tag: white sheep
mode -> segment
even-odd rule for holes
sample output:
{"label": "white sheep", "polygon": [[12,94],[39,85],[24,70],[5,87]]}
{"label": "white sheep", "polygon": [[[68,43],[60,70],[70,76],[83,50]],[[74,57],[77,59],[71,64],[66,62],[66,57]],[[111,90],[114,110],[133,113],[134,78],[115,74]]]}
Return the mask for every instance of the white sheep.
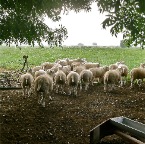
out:
{"label": "white sheep", "polygon": [[93,84],[93,80],[92,82],[93,77],[93,73],[89,70],[85,70],[87,69],[83,70],[82,70],[80,74],[80,90],[82,90],[82,86],[84,83],[85,87],[85,90],[88,90],[90,83]]}
{"label": "white sheep", "polygon": [[124,64],[126,62],[122,61],[119,61],[114,64],[112,64],[109,66],[109,70],[112,70],[117,69],[120,64]]}
{"label": "white sheep", "polygon": [[35,72],[40,70],[41,69],[43,68],[40,66],[36,66],[31,69],[33,77],[35,74]]}
{"label": "white sheep", "polygon": [[44,108],[45,106],[45,98],[49,95],[49,99],[52,99],[50,95],[49,94],[52,92],[53,88],[53,81],[52,77],[47,74],[43,74],[45,75],[41,75],[36,78],[34,82],[34,89],[38,98],[38,103],[42,105]]}
{"label": "white sheep", "polygon": [[79,63],[86,63],[87,62],[85,58],[79,58],[75,59],[67,59],[68,65],[70,65],[71,67],[72,63],[78,62]]}
{"label": "white sheep", "polygon": [[31,90],[33,83],[34,80],[32,74],[31,75],[28,71],[26,74],[22,74],[20,77],[20,80],[23,91],[23,94],[25,97],[26,93],[29,97],[31,93]]}
{"label": "white sheep", "polygon": [[133,83],[136,79],[137,81],[137,83],[140,87],[141,85],[141,83],[145,77],[145,69],[143,68],[139,68],[141,67],[137,68],[133,68],[130,72],[131,86],[129,87],[133,88]]}
{"label": "white sheep", "polygon": [[105,72],[106,72],[110,69],[109,68],[108,66],[102,66],[104,67],[100,67],[96,68],[98,67],[94,68],[90,68],[90,70],[93,74],[93,81],[94,83],[96,78],[99,82],[103,82],[103,80]]}
{"label": "white sheep", "polygon": [[71,66],[69,65],[65,65],[67,66],[62,66],[61,70],[66,74],[66,77],[68,75],[71,70]]}
{"label": "white sheep", "polygon": [[86,69],[95,68],[96,67],[100,67],[100,63],[87,62],[84,64],[84,65]]}
{"label": "white sheep", "polygon": [[38,76],[45,74],[47,74],[46,71],[43,70],[43,69],[39,69],[41,70],[35,72],[34,76],[35,80]]}
{"label": "white sheep", "polygon": [[46,71],[47,70],[52,68],[55,64],[56,63],[45,62],[41,64],[42,69]]}
{"label": "white sheep", "polygon": [[141,63],[140,66],[140,68],[145,68],[145,63]]}
{"label": "white sheep", "polygon": [[73,71],[77,72],[79,75],[81,72],[81,71],[86,69],[85,66],[81,65],[79,66],[78,66],[74,68],[73,67]]}
{"label": "white sheep", "polygon": [[66,74],[59,68],[57,72],[55,74],[54,79],[54,83],[56,88],[56,92],[57,94],[60,90],[60,93],[64,93],[64,90],[66,82]]}
{"label": "white sheep", "polygon": [[104,92],[106,92],[108,88],[106,87],[110,84],[111,85],[111,89],[112,91],[115,87],[115,84],[119,85],[121,81],[122,78],[121,75],[123,71],[122,67],[118,67],[118,68],[114,70],[110,70],[105,73],[104,76]]}
{"label": "white sheep", "polygon": [[122,70],[121,78],[122,76],[121,82],[121,86],[125,85],[126,81],[127,81],[127,77],[129,72],[129,69],[127,65],[123,64],[119,64],[119,67],[121,67],[123,71]]}
{"label": "white sheep", "polygon": [[71,95],[73,95],[77,96],[77,90],[80,78],[78,73],[73,71],[71,71],[67,76],[67,83],[69,91],[70,96]]}

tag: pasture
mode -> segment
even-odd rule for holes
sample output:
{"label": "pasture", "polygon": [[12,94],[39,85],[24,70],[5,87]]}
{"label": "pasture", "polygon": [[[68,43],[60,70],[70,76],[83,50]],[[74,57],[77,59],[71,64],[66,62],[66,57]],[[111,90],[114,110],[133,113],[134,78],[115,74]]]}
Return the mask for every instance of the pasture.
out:
{"label": "pasture", "polygon": [[[116,87],[115,91],[104,93],[103,88],[103,84],[97,84],[89,87],[88,91],[78,91],[78,96],[76,97],[61,94],[51,93],[52,101],[46,99],[46,107],[44,108],[37,104],[38,99],[34,93],[29,97],[24,97],[22,94],[22,90],[0,90],[1,110],[1,144],[14,143],[25,144],[23,143],[38,144],[85,144],[89,144],[89,133],[92,128],[106,120],[113,117],[123,116],[140,122],[145,123],[145,85],[144,83],[140,89],[137,84],[132,90],[130,88],[129,76],[127,83],[124,87]],[[51,48],[30,48],[24,47],[20,50],[19,48],[6,48],[0,47],[0,72],[7,70],[17,70],[23,68],[23,55],[28,55],[29,68],[40,64],[46,61],[53,62],[59,59],[68,58],[72,59],[80,57],[92,62],[100,62],[101,65],[109,65],[118,61],[125,61],[125,64],[128,65],[130,71],[134,67],[138,67],[140,63],[145,62],[145,51],[140,49],[104,48],[91,48],[87,47],[83,48],[67,48],[63,49],[57,48],[49,49]],[[100,143],[105,144],[113,143],[128,144],[126,142],[116,135],[112,135],[102,139]]]}

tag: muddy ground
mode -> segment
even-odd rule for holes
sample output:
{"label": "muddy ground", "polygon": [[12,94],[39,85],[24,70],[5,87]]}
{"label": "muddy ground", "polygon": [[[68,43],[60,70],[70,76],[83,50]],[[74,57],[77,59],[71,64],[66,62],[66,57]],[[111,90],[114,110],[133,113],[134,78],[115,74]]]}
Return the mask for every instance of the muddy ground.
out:
{"label": "muddy ground", "polygon": [[[53,100],[46,99],[46,107],[44,108],[40,106],[37,102],[38,99],[34,93],[29,97],[24,97],[22,94],[22,90],[0,90],[1,110],[1,143],[4,144],[68,144],[88,144],[90,137],[90,130],[107,119],[115,117],[123,116],[140,122],[145,123],[145,84],[140,89],[136,84],[133,90],[129,88],[130,83],[128,82],[123,88],[117,87],[114,91],[106,93],[103,92],[103,85],[99,84],[90,87],[88,91],[79,92],[77,97],[67,95],[63,95],[54,93],[52,95]],[[112,143],[128,143],[116,135],[114,135],[103,138],[100,142],[106,144]]]}

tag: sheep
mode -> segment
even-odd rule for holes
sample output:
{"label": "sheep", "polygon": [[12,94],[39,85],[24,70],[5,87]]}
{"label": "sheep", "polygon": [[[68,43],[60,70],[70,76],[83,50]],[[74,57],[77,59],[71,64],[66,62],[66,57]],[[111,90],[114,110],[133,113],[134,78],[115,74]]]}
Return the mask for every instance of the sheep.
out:
{"label": "sheep", "polygon": [[122,77],[121,82],[121,86],[125,85],[126,81],[127,81],[127,77],[129,72],[129,69],[127,65],[123,64],[119,64],[119,67],[122,67],[123,70],[121,76]]}
{"label": "sheep", "polygon": [[66,75],[61,69],[60,71],[60,67],[57,72],[56,72],[54,77],[54,81],[56,88],[56,93],[58,93],[60,89],[60,94],[61,93],[64,93],[64,87],[66,83]]}
{"label": "sheep", "polygon": [[73,71],[78,72],[76,73],[80,74],[82,70],[85,70],[85,66],[81,65],[80,66],[76,66],[78,67],[73,68]]}
{"label": "sheep", "polygon": [[133,88],[133,82],[136,80],[138,80],[137,83],[139,86],[140,88],[141,86],[141,80],[142,82],[145,77],[145,69],[143,68],[139,68],[141,67],[137,68],[133,68],[130,72],[131,86],[129,87]]}
{"label": "sheep", "polygon": [[46,71],[47,70],[52,68],[55,64],[53,63],[47,62],[45,62],[41,64],[42,69]]}
{"label": "sheep", "polygon": [[85,70],[87,69],[83,70],[82,70],[80,74],[80,90],[82,90],[82,86],[84,83],[85,87],[85,90],[88,90],[89,86],[90,83],[94,84],[92,82],[93,77],[93,73],[89,70]]}
{"label": "sheep", "polygon": [[[34,89],[38,98],[38,103],[42,105],[44,108],[45,106],[45,99],[47,96],[47,95],[51,93],[53,89],[53,80],[51,76],[47,74],[44,74],[39,76],[35,79],[34,84]],[[49,97],[50,101],[52,99],[50,95]]]}
{"label": "sheep", "polygon": [[71,71],[67,76],[67,84],[69,88],[69,94],[72,95],[77,96],[77,90],[80,78],[78,73],[73,71]]}
{"label": "sheep", "polygon": [[79,58],[75,59],[71,59],[73,60],[67,59],[68,65],[70,65],[71,67],[72,63],[76,63],[78,63],[76,62],[81,63],[86,63],[87,62],[85,58]]}
{"label": "sheep", "polygon": [[68,58],[65,59],[56,61],[56,62],[62,66],[67,66],[68,64]]}
{"label": "sheep", "polygon": [[35,80],[38,76],[45,74],[46,74],[46,70],[45,72],[43,69],[39,69],[41,70],[35,72],[34,76]]}
{"label": "sheep", "polygon": [[31,90],[33,83],[34,80],[32,74],[31,75],[28,71],[27,73],[23,74],[20,76],[20,80],[23,91],[23,95],[26,96],[26,93],[29,97],[31,93]]}
{"label": "sheep", "polygon": [[109,68],[108,66],[104,66],[102,67],[96,68],[98,67],[94,68],[90,68],[90,70],[93,74],[93,81],[94,83],[95,79],[98,79],[100,83],[101,81],[102,83],[103,79],[105,72],[106,72],[110,69]]}
{"label": "sheep", "polygon": [[36,66],[31,69],[32,70],[32,74],[34,77],[35,72],[40,70],[41,69],[43,68],[40,66]]}
{"label": "sheep", "polygon": [[71,70],[71,66],[69,65],[65,65],[67,66],[62,66],[61,70],[66,74],[66,77],[68,75]]}
{"label": "sheep", "polygon": [[140,68],[145,68],[145,63],[141,63],[140,66]]}
{"label": "sheep", "polygon": [[122,61],[117,62],[115,64],[111,64],[109,67],[109,70],[112,70],[117,69],[120,64],[124,64],[126,62]]}
{"label": "sheep", "polygon": [[75,67],[84,65],[84,63],[80,62],[73,62],[71,65],[71,69],[72,71]]}
{"label": "sheep", "polygon": [[122,78],[121,75],[123,71],[123,68],[122,67],[118,67],[118,68],[114,70],[110,70],[105,73],[104,76],[104,92],[108,91],[107,90],[107,85],[110,84],[111,84],[111,90],[113,90],[115,86],[115,84],[119,84]]}
{"label": "sheep", "polygon": [[88,69],[98,67],[100,67],[100,65],[101,64],[97,63],[88,62],[84,64],[85,68]]}

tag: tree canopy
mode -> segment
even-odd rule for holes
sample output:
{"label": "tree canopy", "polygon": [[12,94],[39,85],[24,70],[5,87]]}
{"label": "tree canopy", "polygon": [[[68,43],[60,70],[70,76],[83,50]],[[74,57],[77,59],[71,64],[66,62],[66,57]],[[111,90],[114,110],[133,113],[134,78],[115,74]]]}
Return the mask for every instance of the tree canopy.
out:
{"label": "tree canopy", "polygon": [[131,1],[125,0],[23,0],[25,1],[19,0],[0,0],[0,44],[5,43],[9,45],[13,43],[17,45],[20,43],[34,45],[36,41],[40,46],[43,40],[49,44],[61,45],[61,43],[67,36],[67,29],[61,24],[59,28],[53,29],[44,23],[44,19],[46,16],[55,21],[59,21],[61,18],[61,12],[67,13],[71,10],[78,12],[82,10],[89,11],[91,10],[91,4],[95,1],[98,6],[101,13],[107,12],[108,14],[106,19],[102,23],[103,28],[112,27],[110,31],[112,35],[116,35],[121,32],[123,32],[125,40],[130,44],[138,44],[145,45],[145,0],[129,0]]}

